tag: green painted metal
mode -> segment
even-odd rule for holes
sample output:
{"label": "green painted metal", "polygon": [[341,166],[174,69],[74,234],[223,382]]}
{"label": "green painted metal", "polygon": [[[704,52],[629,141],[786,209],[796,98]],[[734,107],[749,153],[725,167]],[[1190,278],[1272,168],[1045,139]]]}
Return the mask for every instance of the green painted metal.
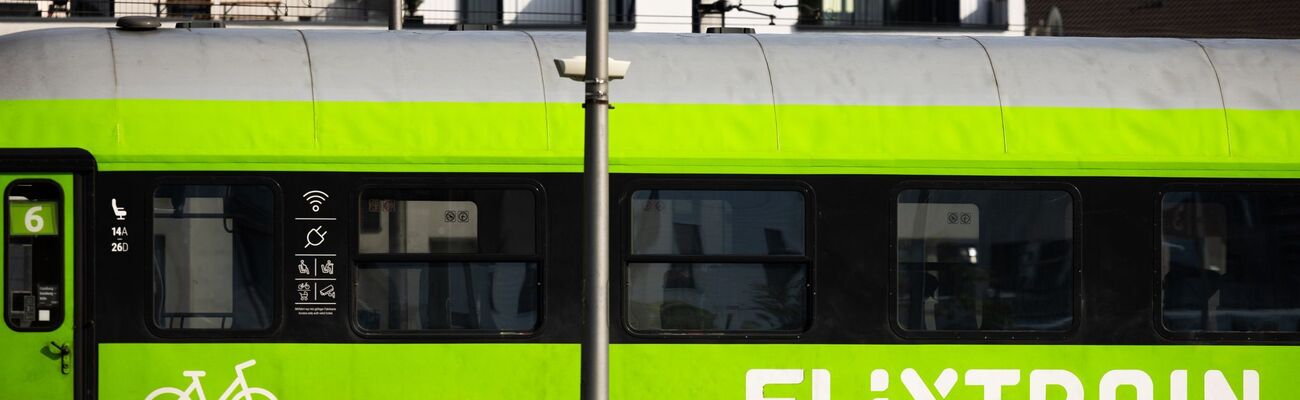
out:
{"label": "green painted metal", "polygon": [[[1003,399],[1029,399],[1030,378],[1033,370],[1064,370],[1077,377],[1086,395],[1081,400],[1099,400],[1101,377],[1114,370],[1136,370],[1152,379],[1154,399],[1169,400],[1172,372],[1186,371],[1188,400],[1204,400],[1205,372],[1220,371],[1235,394],[1242,398],[1244,371],[1255,371],[1259,377],[1259,399],[1287,399],[1300,390],[1300,382],[1291,379],[1300,347],[1251,346],[910,345],[679,344],[618,344],[611,346],[611,397],[620,400],[653,399],[745,399],[746,374],[753,369],[803,369],[803,383],[767,386],[767,397],[809,399],[814,368],[828,372],[831,399],[916,399],[901,378],[906,369],[913,369],[930,390],[944,369],[952,369],[958,376],[951,393],[935,399],[991,399],[965,375],[971,370],[996,369],[1019,371],[1019,383],[1002,388]],[[199,381],[207,398],[216,398],[235,381],[235,366],[253,359],[256,364],[243,370],[247,386],[264,389],[281,399],[358,398],[411,399],[444,398],[487,399],[577,399],[579,386],[579,345],[573,344],[332,344],[212,343],[204,344],[100,344],[99,389],[101,399],[140,399],[165,386],[187,390],[194,380],[181,374],[185,371],[205,371]],[[873,370],[883,370],[888,376],[888,390],[872,391],[870,383]],[[1052,387],[1046,399],[1065,400],[1063,389]],[[1134,399],[1133,388],[1120,388],[1118,399]]]}
{"label": "green painted metal", "polygon": [[[0,399],[72,399],[74,389],[72,373],[62,374],[60,360],[50,343],[55,342],[73,348],[74,306],[73,217],[74,210],[69,205],[73,204],[73,177],[67,174],[7,174],[0,171],[0,188],[7,187],[11,182],[21,179],[41,179],[54,181],[63,188],[63,213],[61,222],[64,235],[64,281],[63,296],[64,318],[60,327],[48,332],[16,332],[7,326],[0,326],[0,372]],[[0,310],[7,310],[8,295],[0,296]],[[0,259],[4,259],[8,245],[0,246]]]}
{"label": "green painted metal", "polygon": [[[1293,399],[1300,390],[1300,382],[1294,379],[1300,347],[1262,346],[1190,346],[966,345],[780,345],[724,344],[624,345],[611,346],[611,397],[619,400],[660,399],[745,399],[746,375],[750,369],[803,369],[802,383],[766,386],[766,397],[811,399],[813,369],[825,369],[829,377],[830,399],[870,400],[874,399],[917,400],[900,379],[906,369],[913,369],[930,390],[944,369],[953,369],[958,379],[946,398],[933,391],[934,399],[995,399],[985,394],[983,386],[971,386],[967,371],[997,369],[1018,371],[1019,383],[1001,388],[1001,399],[1030,399],[1030,378],[1033,370],[1065,370],[1077,377],[1085,393],[1081,400],[1099,400],[1101,377],[1113,370],[1138,370],[1151,378],[1155,400],[1170,400],[1172,371],[1187,370],[1187,400],[1204,400],[1205,372],[1218,369],[1241,400],[1244,371],[1256,371],[1259,376],[1259,399]],[[871,391],[871,373],[878,368],[888,374],[888,390]],[[1065,392],[1054,386],[1047,393],[1048,400],[1065,400]],[[1120,388],[1118,400],[1136,399],[1133,387]]]}
{"label": "green painted metal", "polygon": [[[200,379],[206,398],[216,399],[236,380],[235,366],[250,360],[257,362],[243,371],[247,386],[264,388],[280,399],[579,399],[579,344],[284,344],[262,343],[164,344],[99,344],[99,398],[140,400],[159,388],[172,387],[185,391],[194,380],[181,374],[185,371],[203,371],[207,374]],[[173,400],[177,396],[162,396],[157,399]]]}
{"label": "green painted metal", "polygon": [[[1086,108],[944,106],[727,105],[715,104],[617,104],[611,115],[611,167],[614,172],[713,173],[1136,176],[1201,177],[1300,177],[1300,110],[1265,111],[1206,109],[1149,110]],[[95,155],[102,170],[276,170],[329,171],[572,172],[581,171],[582,115],[579,105],[563,103],[431,103],[248,101],[118,99],[114,100],[0,100],[0,147],[81,147]],[[78,109],[79,118],[66,118],[64,110]]]}

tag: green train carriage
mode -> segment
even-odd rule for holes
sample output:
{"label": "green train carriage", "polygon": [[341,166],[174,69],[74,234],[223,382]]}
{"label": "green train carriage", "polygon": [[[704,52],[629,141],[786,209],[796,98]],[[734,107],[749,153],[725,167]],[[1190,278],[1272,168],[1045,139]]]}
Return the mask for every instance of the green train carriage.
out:
{"label": "green train carriage", "polygon": [[[1286,399],[1298,388],[1289,377],[1300,351],[1300,267],[1296,245],[1300,45],[1293,41],[1227,40],[613,34],[611,56],[634,61],[627,80],[615,82],[611,129],[613,227],[611,398],[987,399]],[[0,397],[7,398],[514,398],[579,398],[580,228],[581,86],[558,76],[549,60],[581,53],[582,35],[556,32],[370,32],[216,29],[57,29],[0,36],[0,183],[6,187],[4,329],[0,329]]]}

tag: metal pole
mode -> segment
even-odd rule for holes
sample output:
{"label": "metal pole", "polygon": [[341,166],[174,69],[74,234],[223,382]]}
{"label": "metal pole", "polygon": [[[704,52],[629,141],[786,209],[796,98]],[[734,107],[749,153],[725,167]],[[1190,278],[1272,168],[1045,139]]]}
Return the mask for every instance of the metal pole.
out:
{"label": "metal pole", "polygon": [[587,26],[586,37],[585,123],[584,170],[584,258],[585,326],[582,347],[582,384],[585,400],[608,400],[608,358],[609,332],[608,328],[609,232],[608,123],[609,96],[608,53],[608,0],[586,0]]}
{"label": "metal pole", "polygon": [[692,33],[701,33],[701,23],[702,15],[700,11],[701,4],[701,0],[692,0]]}
{"label": "metal pole", "polygon": [[402,30],[403,14],[403,0],[392,0],[391,7],[388,30]]}

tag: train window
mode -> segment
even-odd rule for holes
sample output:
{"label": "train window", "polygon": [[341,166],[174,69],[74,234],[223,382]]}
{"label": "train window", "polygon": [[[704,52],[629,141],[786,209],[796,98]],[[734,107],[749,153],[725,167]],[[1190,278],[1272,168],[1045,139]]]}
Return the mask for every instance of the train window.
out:
{"label": "train window", "polygon": [[358,252],[365,254],[498,254],[522,255],[535,253],[535,197],[533,191],[518,189],[492,189],[392,190],[366,190],[361,201]]}
{"label": "train window", "polygon": [[641,190],[632,195],[632,217],[631,246],[632,254],[644,255],[804,255],[804,199],[802,193],[794,191],[716,191],[694,190]]}
{"label": "train window", "polygon": [[161,329],[223,330],[264,330],[270,328],[275,314],[274,279],[274,194],[269,187],[262,185],[161,185],[154,191],[152,229],[153,234],[154,324]]}
{"label": "train window", "polygon": [[1300,332],[1300,259],[1300,192],[1172,192],[1164,194],[1161,203],[1161,235],[1162,318],[1165,329],[1177,332]]}
{"label": "train window", "polygon": [[539,272],[541,257],[538,253],[538,194],[532,189],[484,188],[421,189],[367,189],[360,195],[356,281],[356,324],[362,331],[374,333],[509,332],[524,333],[533,331],[539,320]]}
{"label": "train window", "polygon": [[897,267],[897,322],[903,330],[936,332],[983,331],[1065,331],[1071,328],[1074,316],[1073,197],[1065,191],[1043,190],[1002,190],[910,189],[899,192],[896,213]]}
{"label": "train window", "polygon": [[627,326],[635,332],[652,334],[713,333],[798,332],[809,322],[809,260],[805,253],[805,220],[807,213],[803,191],[721,190],[639,190],[632,194],[630,204],[630,250],[625,279]]}
{"label": "train window", "polygon": [[365,263],[358,266],[357,289],[358,326],[369,331],[474,330],[503,331],[528,331],[533,329],[537,321],[538,288],[537,262],[455,262],[421,263],[392,262],[388,263]]}
{"label": "train window", "polygon": [[4,288],[7,306],[5,310],[6,321],[11,329],[19,331],[46,331],[55,329],[61,325],[64,315],[63,297],[65,260],[62,222],[62,191],[57,183],[41,180],[20,180],[10,184],[5,191],[5,231]]}

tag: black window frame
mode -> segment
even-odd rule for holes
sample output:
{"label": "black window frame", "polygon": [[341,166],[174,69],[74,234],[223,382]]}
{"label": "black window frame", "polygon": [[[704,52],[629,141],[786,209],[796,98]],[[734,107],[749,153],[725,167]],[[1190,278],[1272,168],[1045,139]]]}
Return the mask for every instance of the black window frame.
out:
{"label": "black window frame", "polygon": [[[889,243],[887,324],[896,336],[901,339],[922,341],[931,340],[1043,342],[1063,342],[1077,335],[1080,331],[1084,317],[1083,234],[1084,223],[1082,219],[1083,199],[1077,187],[1070,183],[1059,181],[1013,181],[998,179],[953,181],[939,180],[907,180],[894,185],[887,200],[889,209]],[[899,321],[899,316],[898,218],[899,195],[905,190],[968,190],[991,191],[1062,191],[1072,197],[1072,288],[1072,319],[1069,328],[1059,331],[1001,330],[957,330],[927,331],[906,329]]]}
{"label": "black window frame", "polygon": [[[2,245],[7,247],[11,237],[11,218],[8,199],[12,188],[19,184],[49,184],[57,190],[57,200],[59,208],[56,212],[59,224],[57,228],[60,247],[59,255],[62,262],[66,262],[69,250],[75,252],[73,247],[66,246],[66,235],[76,234],[63,228],[67,225],[66,212],[70,206],[66,200],[67,196],[63,185],[54,180],[46,178],[21,178],[9,182],[3,190],[3,217],[1,221],[4,225],[3,230]],[[4,300],[3,318],[7,327],[12,331],[20,333],[31,332],[52,332],[61,328],[69,319],[66,302],[67,280],[66,267],[58,268],[59,304],[60,309],[57,322],[47,327],[34,327],[24,328],[13,325],[10,320],[10,292],[8,274],[10,266],[7,252],[0,262],[3,267],[0,274],[0,286]],[[73,229],[78,229],[77,225],[73,224]]]}
{"label": "black window frame", "polygon": [[[146,186],[150,190],[142,195],[142,204],[147,204],[148,215],[144,225],[147,247],[147,268],[144,268],[142,282],[147,282],[149,290],[142,290],[146,307],[144,326],[154,337],[174,339],[263,338],[272,337],[283,325],[286,317],[283,285],[285,277],[281,263],[284,258],[284,220],[287,216],[284,209],[282,188],[276,180],[268,177],[248,175],[229,176],[211,175],[192,176],[166,176],[156,178]],[[267,328],[256,330],[173,328],[161,327],[157,325],[154,313],[158,305],[153,290],[155,283],[153,273],[154,265],[153,255],[157,250],[154,241],[154,215],[152,202],[159,188],[165,185],[200,186],[211,185],[259,185],[267,187],[272,193],[273,216],[272,221],[272,252],[271,256],[272,280],[272,316]]]}
{"label": "black window frame", "polygon": [[1163,244],[1163,200],[1167,193],[1182,192],[1253,193],[1292,193],[1300,195],[1300,185],[1287,183],[1271,182],[1248,183],[1238,181],[1217,183],[1209,182],[1177,182],[1160,185],[1155,191],[1153,201],[1154,225],[1152,231],[1152,249],[1154,253],[1152,269],[1153,283],[1152,311],[1153,325],[1160,336],[1180,344],[1230,343],[1273,342],[1280,344],[1289,344],[1300,343],[1300,332],[1263,332],[1197,331],[1177,331],[1169,329],[1164,323],[1163,280],[1161,251]]}
{"label": "black window frame", "polygon": [[[618,269],[620,323],[624,331],[632,337],[641,338],[696,340],[738,340],[759,338],[792,340],[802,337],[814,326],[816,319],[815,313],[817,300],[816,199],[812,186],[803,181],[793,180],[719,179],[638,179],[627,184],[618,198],[620,232],[611,234],[619,240],[618,263],[610,267]],[[645,331],[634,329],[630,323],[628,305],[629,299],[628,280],[630,264],[651,262],[781,264],[803,264],[807,266],[805,288],[806,319],[800,329],[787,331],[757,330],[752,331],[722,330]],[[773,256],[764,255],[635,255],[631,248],[631,203],[634,193],[644,190],[717,191],[793,191],[804,195],[804,255]]]}
{"label": "black window frame", "polygon": [[[400,179],[377,179],[364,181],[352,192],[348,214],[352,221],[347,227],[352,279],[351,309],[347,318],[352,331],[360,337],[370,339],[481,339],[485,338],[504,339],[530,339],[540,334],[544,330],[547,312],[546,289],[547,231],[547,201],[545,189],[538,181],[524,179],[460,178],[434,179]],[[369,330],[362,327],[357,316],[359,271],[363,263],[408,262],[430,264],[464,262],[519,262],[536,264],[537,274],[537,318],[530,330],[524,331],[454,329],[438,330]],[[477,190],[476,189],[511,190],[528,190],[534,195],[534,252],[530,254],[426,253],[385,254],[360,252],[359,214],[364,192],[372,190],[399,191]]]}

